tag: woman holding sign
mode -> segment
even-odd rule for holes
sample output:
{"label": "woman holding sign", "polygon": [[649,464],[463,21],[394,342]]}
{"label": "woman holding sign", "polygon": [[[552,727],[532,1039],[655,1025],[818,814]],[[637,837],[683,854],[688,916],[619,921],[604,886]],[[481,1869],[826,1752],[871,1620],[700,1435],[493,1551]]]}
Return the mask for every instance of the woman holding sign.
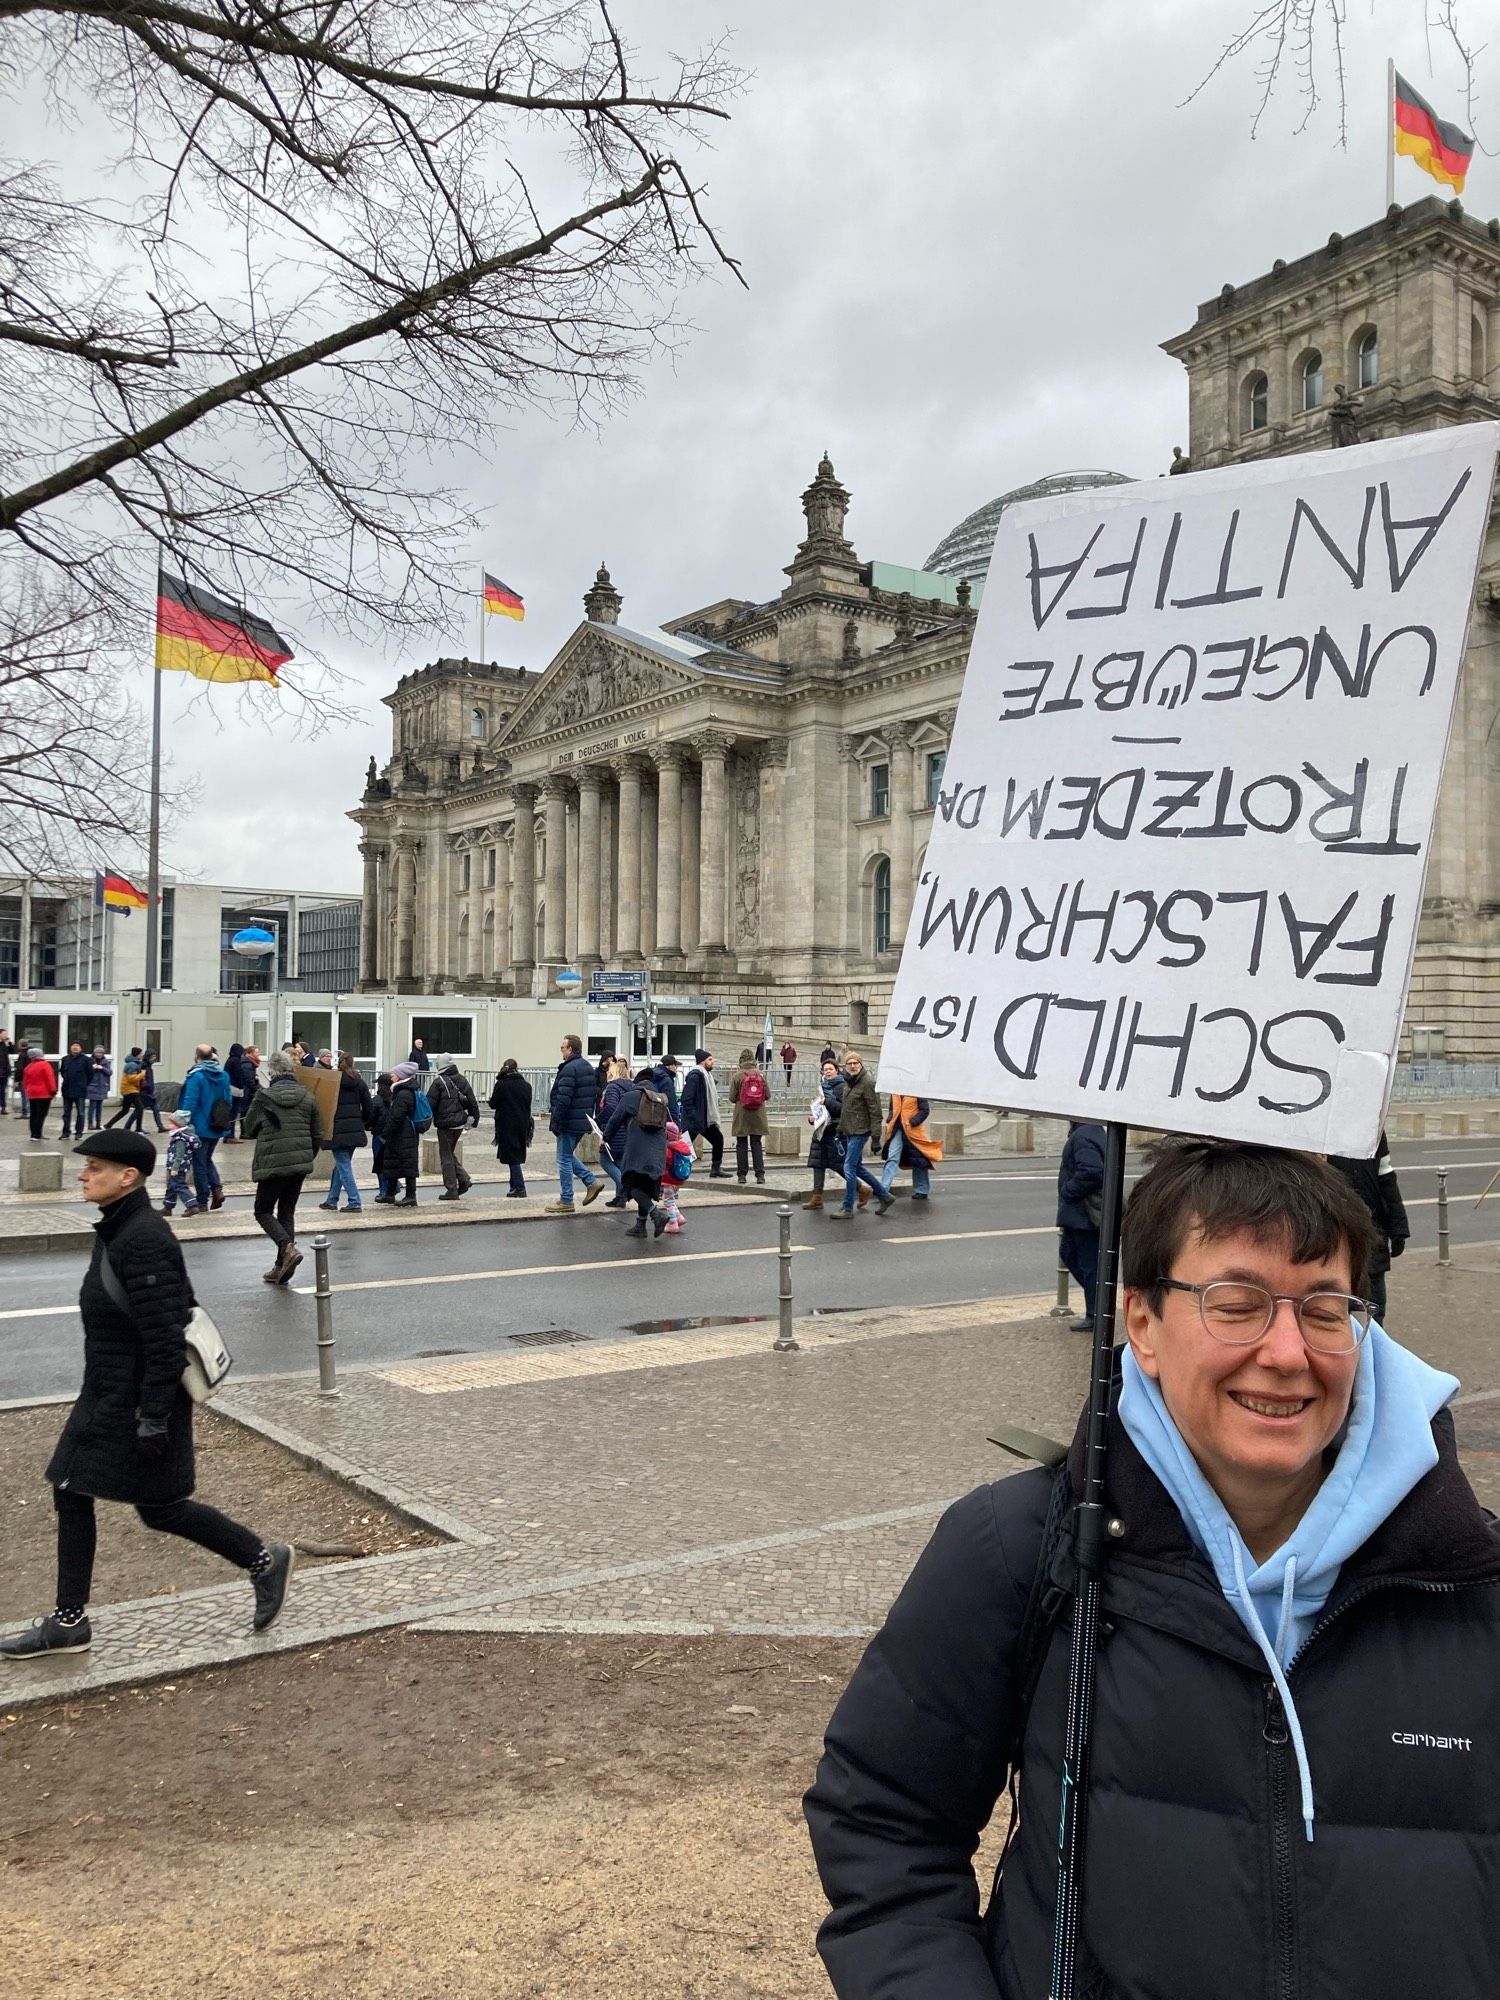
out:
{"label": "woman holding sign", "polygon": [[[1321,1159],[1249,1145],[1190,1140],[1169,1146],[1130,1194],[1122,1238],[1124,1332],[1107,1427],[1108,1533],[1076,1990],[1114,2000],[1203,2000],[1209,1995],[1335,2000],[1500,1994],[1500,1535],[1460,1470],[1448,1404],[1459,1384],[1392,1341],[1373,1320],[1365,1293],[1373,1230],[1364,1205]],[[1084,1454],[1082,1428],[1062,1466],[1006,1478],[950,1507],[837,1708],[806,1808],[830,1911],[818,1942],[840,2000],[1028,2000],[1048,1992],[1054,1945],[1060,1782],[1071,1651],[1068,1523]],[[970,1858],[1009,1781],[1019,1804],[990,1907],[983,1913]]]}

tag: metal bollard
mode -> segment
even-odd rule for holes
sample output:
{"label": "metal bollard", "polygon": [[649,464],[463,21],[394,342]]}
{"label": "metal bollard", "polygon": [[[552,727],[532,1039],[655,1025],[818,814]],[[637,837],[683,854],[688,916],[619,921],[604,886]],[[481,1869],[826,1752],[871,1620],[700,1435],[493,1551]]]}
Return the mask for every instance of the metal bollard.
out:
{"label": "metal bollard", "polygon": [[1448,1170],[1444,1165],[1436,1168],[1438,1186],[1437,1201],[1437,1265],[1442,1268],[1451,1266],[1447,1182]]}
{"label": "metal bollard", "polygon": [[328,1260],[329,1240],[326,1234],[319,1233],[313,1240],[315,1267],[315,1291],[317,1326],[317,1351],[320,1397],[335,1398],[340,1394],[337,1385],[333,1350],[335,1345]]}
{"label": "metal bollard", "polygon": [[773,1351],[780,1352],[800,1351],[792,1333],[793,1317],[791,1230],[793,1211],[790,1205],[784,1204],[778,1209],[779,1231],[779,1328]]}
{"label": "metal bollard", "polygon": [[1059,1253],[1059,1258],[1056,1276],[1056,1302],[1049,1312],[1050,1317],[1072,1317],[1072,1310],[1069,1300],[1070,1275]]}

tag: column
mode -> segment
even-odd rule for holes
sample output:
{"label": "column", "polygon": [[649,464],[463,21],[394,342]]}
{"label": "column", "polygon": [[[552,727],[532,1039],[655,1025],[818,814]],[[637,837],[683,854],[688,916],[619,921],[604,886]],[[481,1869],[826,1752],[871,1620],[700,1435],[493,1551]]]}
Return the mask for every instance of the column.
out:
{"label": "column", "polygon": [[414,972],[416,897],[416,861],[413,841],[408,837],[398,837],[396,853],[396,982],[413,980]]}
{"label": "column", "polygon": [[492,827],[491,834],[495,859],[494,907],[494,944],[492,976],[497,983],[508,979],[511,965],[510,942],[510,850],[502,828]]}
{"label": "column", "polygon": [[515,813],[513,825],[511,860],[511,938],[509,954],[517,992],[528,991],[534,960],[535,917],[535,819],[536,789],[533,785],[512,786]]}
{"label": "column", "polygon": [[619,789],[619,813],[617,929],[619,959],[628,966],[641,963],[641,765],[638,756],[625,756],[614,763]]}
{"label": "column", "polygon": [[913,729],[909,722],[889,725],[885,732],[891,756],[891,941],[893,949],[899,951],[904,940],[911,910],[913,890],[913,760],[911,748]]}
{"label": "column", "polygon": [[585,766],[578,771],[578,856],[579,878],[578,901],[578,960],[581,965],[597,965],[602,963],[600,936],[601,849],[600,840],[602,772],[597,767]]}
{"label": "column", "polygon": [[682,886],[682,747],[670,743],[658,749],[655,759],[658,771],[657,852],[657,908],[656,951],[658,956],[675,960],[682,958],[681,892]]}
{"label": "column", "polygon": [[760,767],[759,878],[760,949],[767,963],[786,946],[784,891],[787,873],[797,852],[814,852],[811,838],[804,850],[800,841],[792,838],[793,829],[785,807],[789,744],[785,737],[768,739],[762,746]]}
{"label": "column", "polygon": [[561,779],[550,777],[541,787],[545,831],[544,920],[543,958],[550,965],[560,965],[565,960],[566,824],[567,788]]}
{"label": "column", "polygon": [[564,949],[569,965],[576,964],[579,949],[579,812],[577,796],[570,785],[565,810],[565,852],[566,856]]}
{"label": "column", "polygon": [[361,922],[361,958],[360,977],[362,983],[372,983],[377,979],[379,916],[379,864],[382,849],[375,843],[367,839],[358,844],[363,863]]}
{"label": "column", "polygon": [[695,739],[701,766],[700,900],[700,944],[705,953],[724,952],[727,938],[726,900],[729,797],[725,764],[732,738],[712,732]]}
{"label": "column", "polygon": [[658,860],[657,843],[658,815],[656,790],[648,783],[643,783],[641,799],[641,931],[640,946],[643,957],[650,959],[656,950],[657,895]]}
{"label": "column", "polygon": [[469,859],[468,924],[468,947],[465,977],[468,988],[472,991],[483,979],[485,874],[484,853],[487,831],[479,828],[467,836],[466,849]]}
{"label": "column", "polygon": [[617,902],[617,856],[616,852],[618,805],[614,782],[606,767],[602,785],[600,823],[600,873],[601,877],[600,950],[604,961],[613,963],[618,947],[615,933]]}
{"label": "column", "polygon": [[681,940],[686,956],[695,955],[699,947],[699,881],[701,826],[699,773],[695,764],[684,768],[681,795],[681,848],[682,879],[681,900]]}

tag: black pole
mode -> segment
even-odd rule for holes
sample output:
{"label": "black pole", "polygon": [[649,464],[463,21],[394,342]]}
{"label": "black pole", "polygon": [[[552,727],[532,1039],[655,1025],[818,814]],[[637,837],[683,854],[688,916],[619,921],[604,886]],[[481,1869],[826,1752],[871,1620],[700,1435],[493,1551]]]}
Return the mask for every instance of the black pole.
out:
{"label": "black pole", "polygon": [[1112,1374],[1127,1127],[1115,1121],[1107,1125],[1099,1236],[1099,1254],[1082,1498],[1075,1516],[1074,1551],[1078,1575],[1058,1833],[1058,1881],[1051,2000],[1075,2000],[1077,1948],[1086,1836],[1086,1816],[1102,1577],[1106,1553],[1105,1496],[1106,1429]]}

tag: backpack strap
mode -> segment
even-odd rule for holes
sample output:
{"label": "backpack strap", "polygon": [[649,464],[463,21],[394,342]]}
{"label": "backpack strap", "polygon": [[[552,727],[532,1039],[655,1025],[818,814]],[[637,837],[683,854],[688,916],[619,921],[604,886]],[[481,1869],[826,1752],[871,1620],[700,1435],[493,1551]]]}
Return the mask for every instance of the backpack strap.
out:
{"label": "backpack strap", "polygon": [[1051,1570],[1072,1507],[1073,1495],[1066,1461],[1055,1470],[1039,1548],[1015,1654],[1016,1668],[1012,1684],[1009,1763],[1017,1769],[1030,1710],[1051,1643],[1053,1630],[1069,1593],[1051,1580]]}

